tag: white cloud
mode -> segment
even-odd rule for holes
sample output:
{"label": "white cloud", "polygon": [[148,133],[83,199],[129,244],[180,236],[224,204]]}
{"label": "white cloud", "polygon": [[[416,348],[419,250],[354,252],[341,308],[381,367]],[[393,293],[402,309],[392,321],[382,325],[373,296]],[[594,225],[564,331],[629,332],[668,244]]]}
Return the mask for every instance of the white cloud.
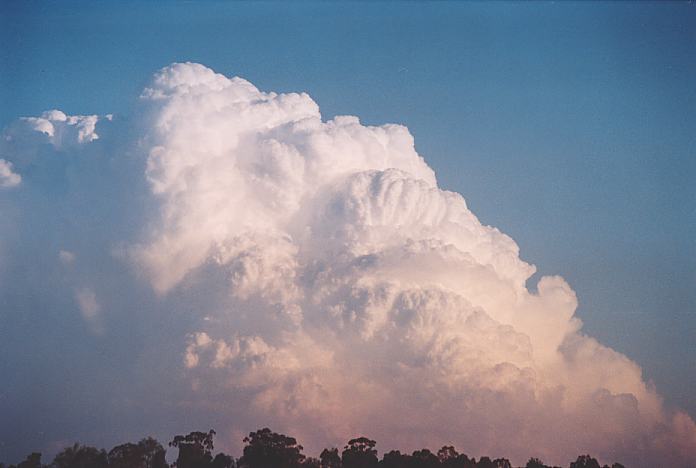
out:
{"label": "white cloud", "polygon": [[21,176],[13,171],[13,167],[12,163],[7,161],[3,159],[0,159],[0,188],[12,188],[18,186],[22,180]]}
{"label": "white cloud", "polygon": [[[210,398],[236,399],[252,390],[249,418],[270,418],[302,438],[336,442],[364,431],[393,446],[457,441],[490,453],[506,453],[519,462],[532,454],[529,447],[539,447],[547,460],[564,463],[570,455],[585,451],[638,464],[661,457],[696,456],[691,418],[666,411],[654,389],[642,379],[640,367],[624,356],[579,333],[581,322],[573,316],[578,303],[573,290],[561,277],[542,277],[534,294],[524,286],[535,268],[521,260],[516,242],[493,227],[482,225],[459,194],[439,190],[432,170],[416,152],[409,130],[399,125],[363,126],[354,116],[322,121],[317,104],[308,95],[264,93],[240,77],[229,79],[197,64],[175,64],[159,72],[143,96],[152,105],[153,124],[145,140],[150,147],[146,175],[160,208],[142,244],[133,249],[133,256],[162,295],[184,282],[188,288],[226,278],[230,304],[200,322],[201,330],[191,335],[184,359],[201,392],[210,387]],[[660,439],[660,447],[643,442]],[[230,391],[221,398],[220,384]]]}
{"label": "white cloud", "polygon": [[[56,109],[44,112],[40,117],[25,117],[20,119],[20,123],[24,125],[28,130],[43,133],[47,139],[54,147],[59,148],[77,144],[88,143],[99,138],[99,136],[96,132],[96,125],[100,118],[98,115],[67,115],[61,111]],[[111,121],[111,117],[107,116],[106,119]]]}
{"label": "white cloud", "polygon": [[[211,412],[234,425],[229,434],[267,424],[298,437],[310,449],[345,443],[347,438],[364,433],[379,440],[381,447],[409,449],[453,443],[476,457],[484,453],[511,457],[518,464],[535,455],[556,464],[585,452],[632,466],[683,465],[696,457],[696,427],[689,415],[667,409],[636,363],[582,333],[574,290],[560,277],[543,276],[531,292],[525,285],[536,268],[521,259],[515,241],[494,227],[482,225],[459,194],[439,189],[434,173],[415,150],[413,136],[401,125],[363,126],[356,117],[342,116],[323,122],[318,106],[307,94],[262,92],[242,78],[228,78],[198,64],[175,64],[160,71],[142,95],[145,111],[132,120],[143,126],[137,144],[104,135],[102,146],[111,146],[108,158],[61,158],[68,181],[57,192],[36,191],[19,214],[58,214],[46,234],[47,244],[75,246],[59,252],[60,262],[72,264],[67,289],[92,333],[103,333],[105,313],[114,314],[109,327],[118,326],[130,300],[138,304],[131,318],[151,313],[158,326],[165,308],[172,320],[147,339],[150,356],[138,355],[158,389],[163,375],[187,376],[181,402],[149,402],[167,407]],[[57,151],[96,139],[97,116],[68,116],[57,110],[24,120],[5,133],[9,149],[27,131],[42,150]],[[167,367],[175,325],[182,338],[176,368]],[[110,252],[132,261],[136,274],[127,277]],[[159,295],[149,298],[138,283],[143,277]],[[60,215],[68,206],[76,219],[66,224]],[[146,151],[142,159],[124,156],[134,148]],[[45,226],[43,217],[27,227]],[[90,284],[75,291],[73,284]],[[12,161],[23,160],[17,150]]]}

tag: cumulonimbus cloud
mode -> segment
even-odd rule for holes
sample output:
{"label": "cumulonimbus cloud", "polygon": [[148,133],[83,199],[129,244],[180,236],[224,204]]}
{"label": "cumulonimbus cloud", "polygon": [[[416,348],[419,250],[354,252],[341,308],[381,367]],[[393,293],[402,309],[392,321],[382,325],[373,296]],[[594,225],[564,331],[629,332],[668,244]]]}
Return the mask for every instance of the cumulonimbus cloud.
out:
{"label": "cumulonimbus cloud", "polygon": [[[461,195],[438,188],[434,172],[416,152],[412,135],[401,125],[364,126],[356,117],[342,116],[323,122],[317,104],[306,94],[261,92],[245,79],[225,77],[199,64],[184,63],[162,68],[142,95],[146,107],[140,145],[147,152],[143,170],[154,208],[124,256],[162,298],[174,292],[200,298],[214,286],[217,300],[192,311],[195,325],[181,346],[181,364],[194,391],[208,404],[292,433],[309,446],[336,444],[364,432],[388,446],[403,448],[452,443],[472,452],[506,455],[518,463],[533,455],[559,464],[584,451],[637,466],[652,466],[658,459],[679,467],[696,458],[696,424],[687,414],[667,409],[636,363],[582,333],[575,293],[561,277],[545,276],[531,292],[525,285],[536,268],[520,259],[516,242],[495,228],[481,224]],[[51,138],[56,138],[58,121],[81,142],[96,138],[92,121],[53,114],[26,121]]]}
{"label": "cumulonimbus cloud", "polygon": [[520,259],[514,241],[494,228],[481,224],[460,195],[438,189],[433,172],[416,152],[409,131],[400,125],[363,126],[356,117],[339,117],[323,123],[316,103],[306,94],[262,93],[245,80],[225,77],[197,64],[177,64],[160,71],[144,94],[156,108],[146,174],[162,209],[148,239],[135,254],[156,288],[164,293],[211,262],[228,280],[231,309],[219,311],[214,324],[191,335],[185,361],[192,372],[227,386],[254,388],[253,407],[284,420],[298,433],[304,430],[297,418],[308,414],[318,427],[343,437],[370,428],[375,435],[417,444],[420,437],[443,441],[457,437],[478,448],[526,457],[529,447],[543,447],[543,455],[556,461],[580,449],[606,456],[643,458],[668,446],[671,455],[693,456],[696,431],[688,416],[666,414],[658,395],[642,380],[640,368],[624,356],[579,333],[581,322],[573,316],[577,303],[573,290],[560,277],[542,277],[534,294],[524,286],[535,268]]}

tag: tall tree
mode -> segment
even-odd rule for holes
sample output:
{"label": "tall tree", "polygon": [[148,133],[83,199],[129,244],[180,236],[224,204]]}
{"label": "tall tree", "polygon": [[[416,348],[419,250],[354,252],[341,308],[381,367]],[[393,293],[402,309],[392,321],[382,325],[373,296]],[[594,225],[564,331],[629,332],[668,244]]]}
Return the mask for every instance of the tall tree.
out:
{"label": "tall tree", "polygon": [[419,450],[413,452],[411,456],[413,466],[425,468],[435,468],[439,466],[440,462],[437,456],[430,451],[428,448]]}
{"label": "tall tree", "polygon": [[383,459],[379,462],[379,466],[383,468],[411,468],[411,456],[404,454],[397,450],[393,450],[384,454]]}
{"label": "tall tree", "polygon": [[215,431],[211,429],[209,432],[192,432],[185,436],[181,435],[176,435],[169,445],[179,449],[177,460],[174,464],[176,468],[208,468],[213,459],[212,454]]}
{"label": "tall tree", "polygon": [[34,452],[27,456],[26,460],[20,462],[17,466],[17,468],[42,468],[43,466],[41,463],[41,453]]}
{"label": "tall tree", "polygon": [[338,448],[325,449],[320,453],[320,464],[321,468],[341,468],[341,458],[338,452]]}
{"label": "tall tree", "polygon": [[222,453],[218,453],[215,457],[211,463],[210,468],[235,468],[235,461],[233,457]]}
{"label": "tall tree", "polygon": [[297,443],[295,438],[273,432],[268,427],[251,433],[243,440],[247,444],[244,448],[243,455],[239,462],[239,467],[250,468],[293,468],[300,467],[305,459],[305,455],[302,454],[303,447]]}
{"label": "tall tree", "polygon": [[378,462],[376,446],[376,441],[364,437],[358,437],[349,441],[342,453],[342,464],[344,468],[372,468],[377,466]]}
{"label": "tall tree", "polygon": [[150,437],[142,439],[138,444],[127,443],[114,447],[108,454],[109,468],[169,468],[165,458],[166,451],[158,441]]}
{"label": "tall tree", "polygon": [[530,458],[527,463],[525,467],[526,468],[549,468],[538,458]]}
{"label": "tall tree", "polygon": [[494,460],[493,461],[493,465],[497,468],[512,468],[512,465],[510,461],[505,458],[498,458]]}
{"label": "tall tree", "polygon": [[108,464],[107,453],[102,449],[100,450],[93,447],[86,446],[82,446],[76,443],[71,447],[67,447],[56,455],[52,464],[52,468],[107,468]]}
{"label": "tall tree", "polygon": [[438,452],[437,456],[440,461],[441,466],[451,468],[475,468],[476,464],[474,459],[470,460],[466,454],[461,454],[452,446],[443,446]]}
{"label": "tall tree", "polygon": [[570,464],[570,468],[601,468],[599,462],[589,455],[582,455],[577,458],[578,459]]}

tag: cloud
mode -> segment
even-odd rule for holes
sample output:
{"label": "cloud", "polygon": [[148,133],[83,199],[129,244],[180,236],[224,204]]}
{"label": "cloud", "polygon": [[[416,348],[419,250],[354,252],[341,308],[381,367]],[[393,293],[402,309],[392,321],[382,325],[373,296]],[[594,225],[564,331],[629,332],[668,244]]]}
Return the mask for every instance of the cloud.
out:
{"label": "cloud", "polygon": [[[55,147],[61,147],[65,145],[87,143],[95,140],[100,137],[95,131],[96,125],[99,119],[98,115],[67,115],[61,111],[56,109],[44,112],[40,117],[25,117],[20,119],[20,123],[25,125],[29,129],[44,134],[49,142]],[[110,120],[111,116],[105,117]]]}
{"label": "cloud", "polygon": [[102,334],[104,331],[100,316],[101,306],[98,301],[95,292],[91,289],[86,287],[75,290],[75,301],[76,301],[81,315],[84,320],[89,326],[91,331],[96,334]]}
{"label": "cloud", "polygon": [[[198,64],[184,63],[160,69],[144,92],[134,133],[103,140],[107,155],[70,159],[68,188],[57,197],[37,192],[37,205],[71,209],[78,221],[69,226],[53,221],[68,233],[51,243],[71,242],[68,234],[90,231],[90,239],[59,258],[65,263],[78,256],[68,290],[93,331],[124,324],[130,334],[132,320],[154,323],[136,361],[149,364],[142,373],[144,383],[173,392],[149,402],[185,416],[194,410],[230,425],[218,432],[232,434],[266,424],[296,436],[310,449],[345,443],[348,437],[364,433],[379,440],[381,446],[409,449],[453,443],[471,455],[508,455],[518,464],[535,455],[555,464],[585,452],[634,466],[683,466],[696,456],[696,427],[689,415],[667,408],[634,361],[583,334],[574,291],[560,276],[544,276],[531,291],[526,285],[536,268],[520,258],[517,243],[499,230],[481,223],[460,194],[440,189],[433,171],[415,150],[413,136],[402,125],[365,126],[356,117],[340,116],[324,122],[317,104],[307,94],[262,92],[243,78],[229,78]],[[72,116],[53,110],[38,118],[25,118],[8,133],[12,138],[42,139],[57,151],[96,139],[97,116]],[[133,313],[124,304],[133,296],[139,301]],[[128,278],[123,277],[123,261],[129,264]],[[143,286],[156,292],[151,297],[142,292]],[[72,284],[93,285],[74,290]]]}
{"label": "cloud", "polygon": [[37,188],[36,184],[28,183],[30,179],[40,179],[43,184],[56,179],[56,175],[70,165],[73,158],[90,153],[90,145],[101,138],[96,130],[102,123],[113,121],[113,115],[100,116],[96,115],[68,115],[56,109],[42,113],[40,117],[21,117],[4,129],[0,136],[0,188],[16,187],[21,183]]}
{"label": "cloud", "polygon": [[14,172],[12,168],[13,167],[12,163],[7,161],[3,159],[0,159],[0,188],[12,188],[18,186],[21,182],[22,179],[20,175]]}
{"label": "cloud", "polygon": [[65,265],[70,265],[74,263],[76,257],[74,253],[70,251],[64,250],[60,250],[58,255],[61,262]]}
{"label": "cloud", "polygon": [[[624,356],[581,334],[575,293],[561,277],[542,277],[534,293],[524,286],[536,269],[520,259],[516,242],[493,227],[482,225],[459,194],[438,189],[433,172],[416,152],[410,132],[400,125],[364,126],[354,116],[322,121],[317,105],[305,94],[262,93],[245,80],[225,77],[197,64],[176,64],[159,72],[143,96],[153,104],[154,125],[148,133],[149,151],[146,174],[153,194],[159,201],[159,214],[133,256],[162,295],[183,283],[225,278],[229,289],[229,304],[189,339],[184,361],[191,373],[211,385],[228,387],[230,401],[240,389],[255,390],[250,404],[260,419],[273,415],[280,424],[308,439],[325,431],[337,440],[364,430],[395,445],[444,442],[456,436],[467,445],[495,453],[509,453],[519,461],[530,455],[529,447],[540,447],[545,457],[558,463],[579,450],[636,462],[656,455],[643,442],[665,437],[677,446],[681,437],[668,429],[680,416],[664,411],[660,397],[642,379],[640,367]],[[243,343],[257,343],[253,352],[243,352]],[[311,417],[314,434],[303,419]]]}

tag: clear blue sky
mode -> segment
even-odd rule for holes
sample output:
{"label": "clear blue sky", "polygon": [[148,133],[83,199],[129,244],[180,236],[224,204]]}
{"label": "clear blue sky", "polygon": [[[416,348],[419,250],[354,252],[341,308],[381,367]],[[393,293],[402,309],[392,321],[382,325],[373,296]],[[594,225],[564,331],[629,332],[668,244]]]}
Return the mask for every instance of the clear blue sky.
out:
{"label": "clear blue sky", "polygon": [[312,3],[142,2],[3,2],[0,8],[0,125],[56,107],[70,114],[113,113],[127,119],[134,103],[154,71],[174,61],[198,61],[224,74],[244,76],[263,90],[306,91],[318,102],[326,118],[339,114],[358,115],[364,123],[398,122],[407,125],[415,137],[417,149],[434,169],[442,187],[462,193],[481,220],[511,235],[520,246],[522,258],[536,265],[542,274],[561,274],[579,295],[579,312],[588,334],[637,361],[668,401],[696,415],[696,226],[696,4],[663,2],[517,3]]}

